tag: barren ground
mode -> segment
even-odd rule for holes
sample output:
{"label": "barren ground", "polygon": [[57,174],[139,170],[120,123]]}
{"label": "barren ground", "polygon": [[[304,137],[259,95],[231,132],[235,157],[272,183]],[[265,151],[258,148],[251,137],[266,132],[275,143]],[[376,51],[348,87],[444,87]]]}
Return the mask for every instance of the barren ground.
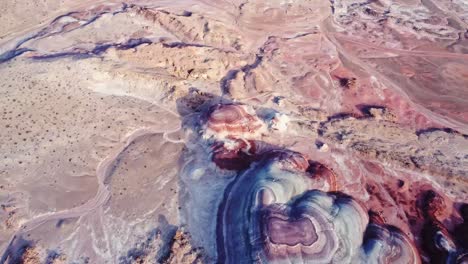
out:
{"label": "barren ground", "polygon": [[[456,239],[458,230],[467,230],[460,209],[468,200],[468,4],[461,0],[368,1],[352,0],[269,1],[143,0],[120,1],[4,0],[0,12],[0,84],[0,263],[214,263],[220,260],[220,237],[226,236],[220,215],[230,206],[228,197],[239,179],[262,164],[256,158],[268,150],[298,152],[308,160],[322,164],[336,175],[336,190],[350,196],[367,210],[378,212],[386,224],[398,227],[417,249],[419,259],[424,263],[437,263],[434,254],[425,244],[423,227],[428,221],[422,208],[427,190],[435,191],[446,203],[436,218],[449,236],[453,237],[457,254],[467,253],[466,241]],[[255,150],[248,150],[248,159],[226,146],[232,142],[233,128],[222,123],[219,131],[209,126],[215,119],[213,105],[246,105],[262,125],[257,134],[235,133],[235,140],[255,142]],[[228,153],[216,152],[220,143]]]}

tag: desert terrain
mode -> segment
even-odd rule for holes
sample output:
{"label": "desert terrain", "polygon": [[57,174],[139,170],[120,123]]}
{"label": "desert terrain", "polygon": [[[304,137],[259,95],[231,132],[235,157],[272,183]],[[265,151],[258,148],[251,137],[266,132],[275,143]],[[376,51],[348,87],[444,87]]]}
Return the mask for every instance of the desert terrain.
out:
{"label": "desert terrain", "polygon": [[461,0],[301,0],[297,1],[213,0],[136,0],[122,1],[56,0],[5,0],[0,9],[0,263],[123,263],[468,263],[468,2]]}

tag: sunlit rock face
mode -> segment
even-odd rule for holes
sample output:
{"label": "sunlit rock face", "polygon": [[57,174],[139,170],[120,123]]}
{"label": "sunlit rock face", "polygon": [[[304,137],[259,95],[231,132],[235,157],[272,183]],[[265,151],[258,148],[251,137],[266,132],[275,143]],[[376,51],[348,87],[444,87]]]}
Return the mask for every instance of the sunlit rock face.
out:
{"label": "sunlit rock face", "polygon": [[257,117],[254,110],[250,107],[245,105],[228,104],[226,105],[220,104],[212,107],[210,111],[205,130],[205,137],[212,137],[216,139],[235,138],[241,138],[250,139],[258,137],[265,128],[265,124]]}
{"label": "sunlit rock face", "polygon": [[212,160],[220,169],[235,170],[240,170],[247,169],[253,161],[258,160],[260,154],[272,148],[258,140],[261,136],[262,132],[266,132],[266,124],[256,115],[255,111],[251,106],[236,104],[216,104],[208,109],[202,125],[202,137],[208,141],[212,149]]}

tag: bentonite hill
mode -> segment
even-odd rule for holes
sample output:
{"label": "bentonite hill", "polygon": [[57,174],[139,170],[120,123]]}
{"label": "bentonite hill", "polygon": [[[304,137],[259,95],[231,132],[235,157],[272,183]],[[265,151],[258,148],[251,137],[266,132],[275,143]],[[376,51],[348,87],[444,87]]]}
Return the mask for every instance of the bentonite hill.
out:
{"label": "bentonite hill", "polygon": [[2,0],[0,12],[0,263],[140,264],[145,263],[282,263],[340,263],[455,264],[468,263],[468,4],[467,0],[132,0],[126,2],[111,0]]}

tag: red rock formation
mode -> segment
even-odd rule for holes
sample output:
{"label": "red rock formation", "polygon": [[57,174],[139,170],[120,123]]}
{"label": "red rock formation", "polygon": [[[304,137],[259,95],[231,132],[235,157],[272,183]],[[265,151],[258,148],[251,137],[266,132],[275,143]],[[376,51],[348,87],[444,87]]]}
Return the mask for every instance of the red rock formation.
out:
{"label": "red rock formation", "polygon": [[328,186],[328,190],[326,191],[338,191],[337,179],[335,174],[331,169],[320,163],[312,161],[310,161],[309,164],[308,171],[312,176],[314,180],[319,181],[324,181],[326,182]]}
{"label": "red rock formation", "polygon": [[245,105],[231,104],[218,104],[211,109],[205,126],[205,137],[212,137],[216,139],[235,138],[239,138],[252,139],[260,136],[261,132],[265,128],[265,124],[257,117],[254,111],[251,107]]}
{"label": "red rock formation", "polygon": [[254,141],[245,140],[239,139],[234,139],[227,142],[216,142],[213,147],[213,154],[212,159],[216,164],[219,168],[230,170],[242,170],[248,168],[255,159],[256,146]]}
{"label": "red rock formation", "polygon": [[426,221],[422,231],[423,245],[424,248],[430,256],[430,263],[459,263],[455,260],[458,258],[459,251],[448,229],[444,226],[442,222],[438,220],[438,216],[443,212],[445,205],[444,199],[434,191],[430,190],[425,193],[424,198],[423,211]]}

